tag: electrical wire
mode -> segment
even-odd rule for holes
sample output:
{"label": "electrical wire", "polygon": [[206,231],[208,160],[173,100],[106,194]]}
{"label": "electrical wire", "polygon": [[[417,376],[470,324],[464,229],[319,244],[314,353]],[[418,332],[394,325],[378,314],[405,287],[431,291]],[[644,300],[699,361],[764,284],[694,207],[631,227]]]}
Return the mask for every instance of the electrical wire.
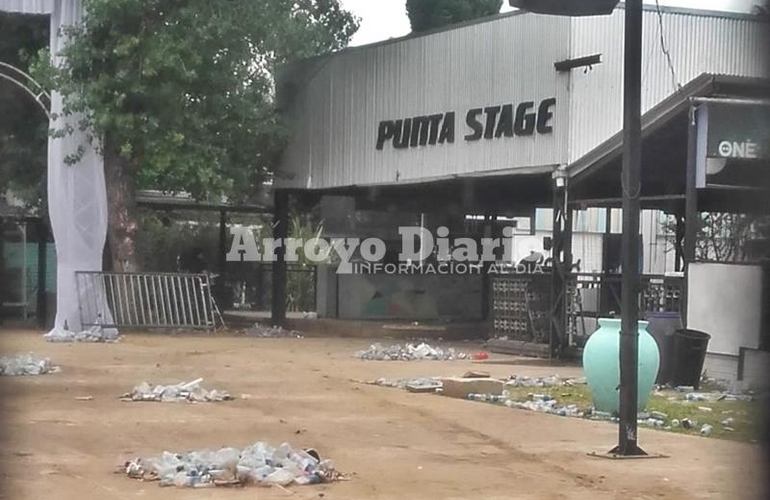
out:
{"label": "electrical wire", "polygon": [[659,41],[661,49],[666,58],[667,64],[671,75],[674,92],[679,90],[683,87],[679,82],[673,63],[670,52],[667,46],[664,33],[663,18],[660,5],[659,0],[655,0],[657,17],[658,17],[659,33]]}

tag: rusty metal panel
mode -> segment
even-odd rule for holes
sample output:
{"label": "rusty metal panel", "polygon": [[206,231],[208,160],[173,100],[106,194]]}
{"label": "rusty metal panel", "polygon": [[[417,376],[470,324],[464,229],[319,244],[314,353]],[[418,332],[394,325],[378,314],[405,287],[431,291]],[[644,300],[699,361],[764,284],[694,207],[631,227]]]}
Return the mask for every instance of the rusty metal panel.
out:
{"label": "rusty metal panel", "polygon": [[[654,6],[644,11],[642,105],[645,112],[676,91],[679,85],[684,85],[703,73],[763,77],[770,77],[770,58],[766,55],[770,43],[770,27],[767,22],[750,16],[669,9],[661,9],[660,18]],[[571,163],[622,129],[623,9],[618,9],[610,16],[574,19],[571,32],[571,57],[575,58],[598,53],[602,53],[602,63],[587,69],[573,70],[570,85],[570,120],[569,157]],[[672,72],[661,44],[661,22],[664,43],[670,55]]]}
{"label": "rusty metal panel", "polygon": [[[295,89],[291,113],[293,129],[292,139],[276,179],[278,187],[321,188],[353,185],[409,182],[499,170],[538,167],[544,172],[567,160],[568,75],[556,73],[553,63],[569,57],[569,18],[516,14],[425,35],[349,49],[320,62],[316,61]],[[533,101],[537,104],[547,98],[556,98],[551,133],[466,141],[466,114],[469,109]],[[455,112],[455,142],[398,149],[386,144],[381,151],[376,148],[379,123],[384,120],[394,120],[448,112]]]}

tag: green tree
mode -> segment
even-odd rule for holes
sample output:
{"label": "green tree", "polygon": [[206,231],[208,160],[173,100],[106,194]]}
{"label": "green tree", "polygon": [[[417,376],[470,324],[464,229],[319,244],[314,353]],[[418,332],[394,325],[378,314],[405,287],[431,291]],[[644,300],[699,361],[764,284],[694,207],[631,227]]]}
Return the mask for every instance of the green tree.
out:
{"label": "green tree", "polygon": [[225,196],[237,201],[253,197],[274,167],[284,144],[286,126],[276,112],[274,83],[277,68],[289,62],[343,48],[357,29],[357,19],[341,8],[337,0],[231,0],[227,2],[204,0],[83,0],[87,14],[82,24],[69,30],[72,42],[64,49],[65,64],[54,71],[53,84],[65,97],[65,113],[87,112],[86,126],[101,140],[109,206],[108,239],[114,270],[134,270],[137,262],[135,239],[137,228],[135,193],[138,187],[189,192],[200,199]]}
{"label": "green tree", "polygon": [[438,28],[449,25],[492,15],[499,13],[502,6],[503,0],[406,0],[406,7],[411,26],[413,32],[420,32]]}
{"label": "green tree", "polygon": [[[30,206],[37,206],[45,198],[46,145],[48,126],[48,119],[32,98],[16,85],[4,79],[0,79],[0,165],[0,195],[10,189]],[[0,61],[25,71],[28,69],[29,58],[48,45],[49,20],[47,16],[35,16],[4,13],[0,12]],[[11,74],[6,70],[3,74]]]}

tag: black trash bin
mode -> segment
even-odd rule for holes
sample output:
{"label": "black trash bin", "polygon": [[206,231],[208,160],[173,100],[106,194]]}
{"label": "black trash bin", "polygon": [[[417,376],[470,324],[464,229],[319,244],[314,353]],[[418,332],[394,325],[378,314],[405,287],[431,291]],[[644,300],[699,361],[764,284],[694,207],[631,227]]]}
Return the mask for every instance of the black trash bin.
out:
{"label": "black trash bin", "polygon": [[708,345],[711,336],[704,332],[688,329],[679,329],[674,334],[672,380],[673,385],[678,386],[692,386],[698,390]]}
{"label": "black trash bin", "polygon": [[673,340],[675,332],[683,327],[680,314],[675,312],[649,312],[646,319],[649,323],[647,330],[653,337],[658,345],[660,357],[660,363],[657,377],[655,383],[661,385],[668,384],[671,380],[671,371],[673,364]]}

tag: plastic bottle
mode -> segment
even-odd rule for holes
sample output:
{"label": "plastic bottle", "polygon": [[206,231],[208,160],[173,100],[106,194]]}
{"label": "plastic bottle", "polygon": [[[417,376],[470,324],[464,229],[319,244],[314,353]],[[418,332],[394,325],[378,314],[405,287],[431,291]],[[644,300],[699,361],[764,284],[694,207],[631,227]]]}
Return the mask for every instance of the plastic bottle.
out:
{"label": "plastic bottle", "polygon": [[264,478],[263,483],[268,484],[276,484],[282,486],[286,486],[292,483],[295,479],[295,475],[289,471],[283,468],[279,468],[272,472],[271,474]]}

